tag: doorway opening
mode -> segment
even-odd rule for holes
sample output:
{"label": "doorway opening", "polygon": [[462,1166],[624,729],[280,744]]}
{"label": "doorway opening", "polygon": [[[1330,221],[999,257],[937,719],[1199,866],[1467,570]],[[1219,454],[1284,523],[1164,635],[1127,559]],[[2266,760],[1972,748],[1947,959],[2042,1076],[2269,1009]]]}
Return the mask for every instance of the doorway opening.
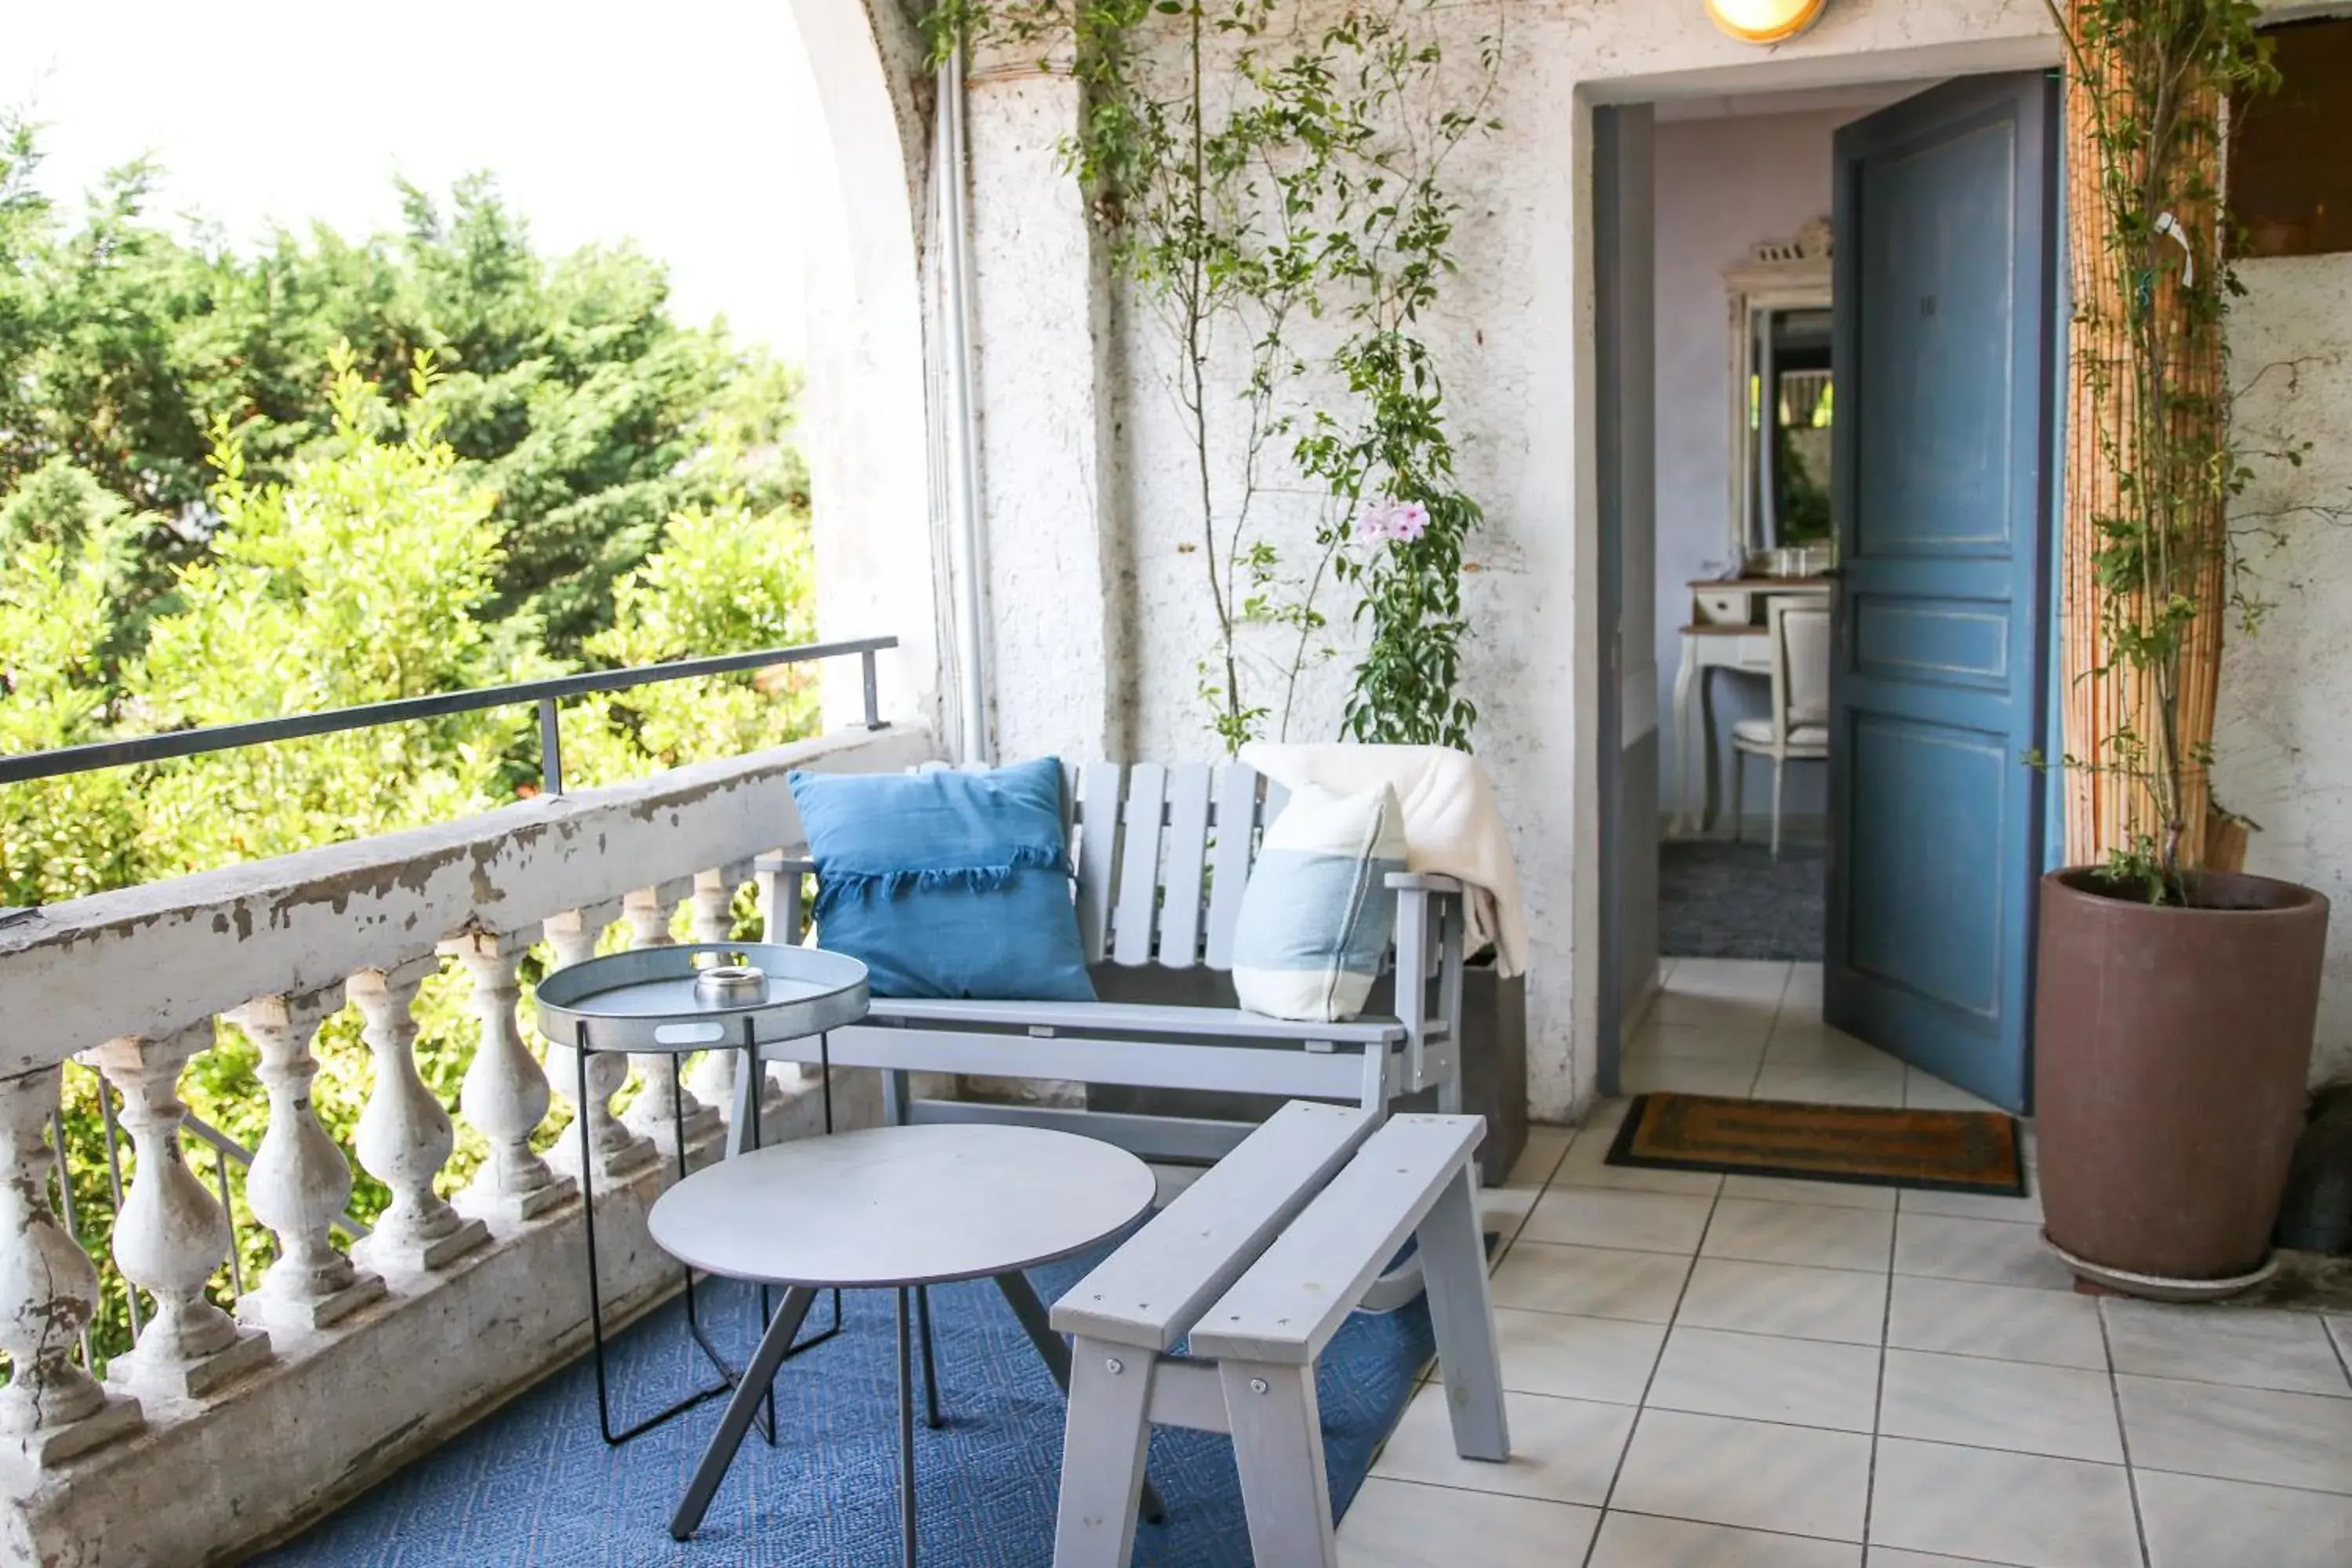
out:
{"label": "doorway opening", "polygon": [[2039,870],[2039,785],[2013,778],[2042,721],[2049,380],[2033,354],[1969,363],[1969,339],[2047,349],[2056,224],[2024,222],[2015,248],[1950,238],[1987,216],[2044,212],[2046,134],[2033,78],[2016,76],[1669,100],[1598,111],[1595,204],[1603,456],[1603,629],[1617,651],[1603,938],[1616,1027],[1604,1041],[1603,1087],[1893,1108],[2024,1110],[2022,997],[2031,913],[2012,893]]}

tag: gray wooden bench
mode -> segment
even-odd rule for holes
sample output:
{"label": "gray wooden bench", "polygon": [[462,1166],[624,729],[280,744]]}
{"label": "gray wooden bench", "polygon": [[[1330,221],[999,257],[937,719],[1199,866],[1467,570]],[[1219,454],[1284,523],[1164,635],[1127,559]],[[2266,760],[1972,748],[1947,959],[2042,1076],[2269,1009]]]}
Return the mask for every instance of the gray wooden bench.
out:
{"label": "gray wooden bench", "polygon": [[[1050,1323],[1074,1339],[1055,1568],[1127,1568],[1132,1555],[1150,1431],[1156,1424],[1229,1433],[1234,1443],[1254,1558],[1259,1568],[1337,1568],[1337,1550],[1318,1406],[1316,1360],[1407,1237],[1417,1237],[1457,1452],[1466,1458],[1505,1462],[1510,1453],[1472,1156],[1486,1129],[1479,1117],[1400,1115],[1382,1122],[1363,1109],[1297,1102],[1285,1107],[1055,1304]],[[1169,1353],[1189,1338],[1189,1356]]]}
{"label": "gray wooden bench", "polygon": [[[1148,1159],[1208,1163],[1234,1149],[1254,1130],[1246,1121],[914,1098],[909,1074],[922,1072],[1353,1102],[1378,1119],[1400,1098],[1433,1089],[1440,1112],[1459,1112],[1464,921],[1463,885],[1448,878],[1406,875],[1390,879],[1399,896],[1393,952],[1394,1010],[1343,1023],[1291,1023],[1234,1008],[1120,1003],[875,1000],[867,1021],[829,1037],[767,1047],[769,1058],[883,1069],[889,1112],[898,1121],[1005,1121],[1077,1131],[1123,1146]],[[1076,915],[1087,960],[1102,971],[1231,971],[1240,901],[1264,827],[1286,804],[1288,794],[1242,764],[1096,764],[1066,768],[1064,800],[1076,876]],[[801,878],[813,865],[771,857],[759,867],[782,930],[796,941],[802,930]]]}

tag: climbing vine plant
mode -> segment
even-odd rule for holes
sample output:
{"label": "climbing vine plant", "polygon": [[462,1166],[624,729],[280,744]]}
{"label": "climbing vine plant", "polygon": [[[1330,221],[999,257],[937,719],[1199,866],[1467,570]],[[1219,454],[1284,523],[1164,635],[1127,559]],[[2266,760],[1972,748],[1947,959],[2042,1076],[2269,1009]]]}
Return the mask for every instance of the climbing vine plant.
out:
{"label": "climbing vine plant", "polygon": [[[1423,327],[1457,267],[1453,247],[1459,205],[1443,180],[1451,154],[1471,136],[1491,131],[1505,0],[1469,63],[1453,61],[1440,37],[1438,0],[1368,0],[1299,16],[1265,0],[945,0],[926,20],[938,59],[962,46],[1061,50],[1042,68],[1073,72],[1086,92],[1079,129],[1062,149],[1118,270],[1160,331],[1168,387],[1186,437],[1193,542],[1213,610],[1213,641],[1200,663],[1200,689],[1213,729],[1229,751],[1266,734],[1287,734],[1302,672],[1327,651],[1324,592],[1333,582],[1354,590],[1364,644],[1342,720],[1347,734],[1366,741],[1469,745],[1477,711],[1461,692],[1463,542],[1482,514],[1457,479],[1444,388]],[[1292,562],[1268,536],[1264,517],[1273,492],[1302,487],[1318,505],[1312,551]]]}
{"label": "climbing vine plant", "polygon": [[2255,0],[2046,0],[2066,47],[2075,317],[2071,350],[2067,617],[2070,858],[2104,858],[2110,882],[2159,902],[2189,900],[2210,836],[2229,825],[2212,811],[2208,783],[2224,623],[2233,607],[2247,626],[2261,607],[2241,590],[2230,529],[2230,508],[2252,476],[2230,423],[2222,328],[2231,300],[2242,291],[2229,258],[2221,178],[2225,106],[2277,85]]}

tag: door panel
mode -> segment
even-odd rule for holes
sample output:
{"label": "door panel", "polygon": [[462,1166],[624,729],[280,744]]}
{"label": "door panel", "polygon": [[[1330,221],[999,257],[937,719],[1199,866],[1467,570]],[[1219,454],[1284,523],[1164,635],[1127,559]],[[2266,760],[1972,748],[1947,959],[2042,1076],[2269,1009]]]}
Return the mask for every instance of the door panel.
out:
{"label": "door panel", "polygon": [[1842,561],[1832,658],[1830,885],[1824,1005],[1828,1021],[2000,1104],[2025,1109],[2032,895],[2041,858],[2042,780],[2022,759],[2042,742],[2047,608],[2054,84],[2034,75],[1961,79],[1843,128],[1836,140],[1836,386],[1833,500]]}
{"label": "door panel", "polygon": [[[2000,853],[2010,834],[2001,811],[2004,776],[2016,763],[1998,734],[1864,713],[1856,715],[1849,732],[1851,776],[1869,783],[1853,799],[1850,830],[1857,862],[1885,860],[1906,868],[1883,898],[1875,879],[1859,878],[1854,927],[1848,954],[1853,971],[1973,1017],[1992,1021],[1999,1016]],[[1990,854],[1918,854],[1917,847],[1951,838],[1992,849]]]}

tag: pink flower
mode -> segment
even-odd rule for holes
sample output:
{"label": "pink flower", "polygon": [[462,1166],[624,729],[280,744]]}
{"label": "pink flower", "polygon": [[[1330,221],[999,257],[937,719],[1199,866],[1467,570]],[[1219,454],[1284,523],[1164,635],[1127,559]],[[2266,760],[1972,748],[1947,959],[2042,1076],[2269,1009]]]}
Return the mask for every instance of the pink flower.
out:
{"label": "pink flower", "polygon": [[1366,540],[1407,542],[1419,539],[1426,531],[1431,518],[1427,509],[1420,503],[1397,501],[1384,498],[1367,501],[1359,515],[1354,526],[1356,535]]}

